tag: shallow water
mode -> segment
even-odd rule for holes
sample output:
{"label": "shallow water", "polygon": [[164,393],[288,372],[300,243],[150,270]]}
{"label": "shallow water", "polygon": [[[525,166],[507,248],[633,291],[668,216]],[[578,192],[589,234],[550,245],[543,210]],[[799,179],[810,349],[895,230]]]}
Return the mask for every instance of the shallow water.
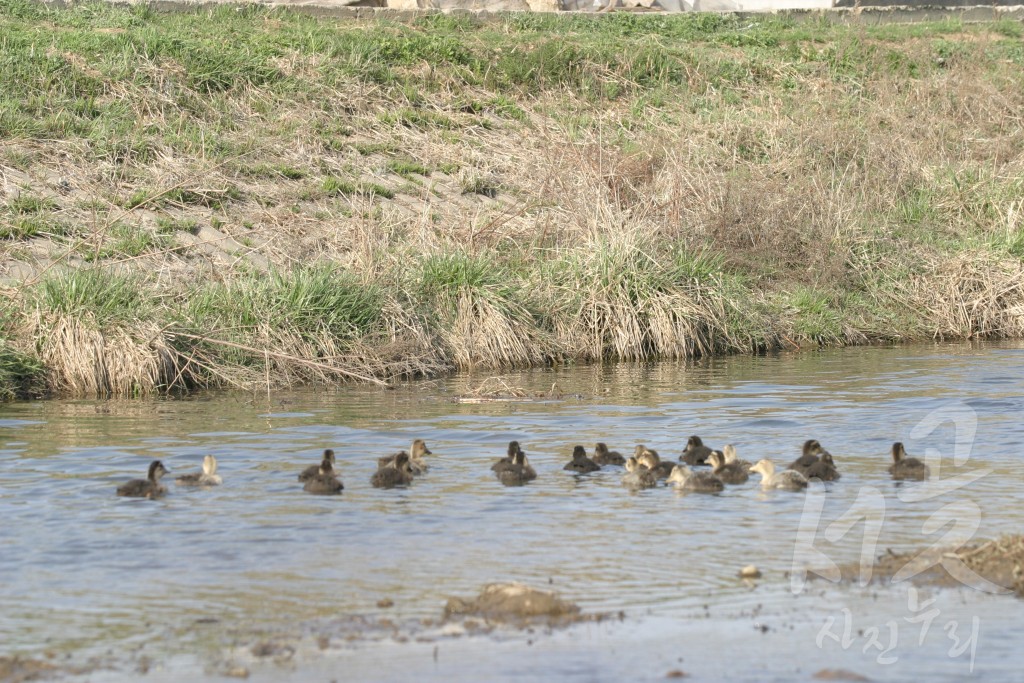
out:
{"label": "shallow water", "polygon": [[[151,401],[53,401],[0,407],[0,655],[17,653],[84,667],[90,680],[134,680],[143,669],[151,680],[220,677],[233,665],[248,667],[253,680],[392,679],[413,675],[422,680],[643,680],[680,668],[696,679],[795,680],[825,668],[842,668],[882,680],[957,679],[973,673],[1015,675],[1024,663],[1014,646],[1024,637],[1024,602],[971,589],[921,589],[918,601],[936,600],[916,612],[909,587],[795,582],[806,562],[818,568],[880,554],[1024,531],[1021,462],[1024,350],[1014,346],[936,345],[927,347],[867,348],[674,364],[536,370],[500,376],[507,385],[544,393],[555,383],[569,398],[529,402],[457,403],[451,399],[481,384],[486,375],[410,383],[389,392],[365,387]],[[700,434],[712,447],[734,442],[742,458],[792,462],[803,439],[815,437],[834,454],[844,478],[813,493],[762,492],[752,482],[716,496],[678,494],[670,488],[631,492],[621,487],[619,467],[583,477],[561,471],[575,444],[602,441],[625,452],[640,442],[676,458],[689,434]],[[624,612],[624,618],[551,632],[506,630],[474,635],[420,620],[438,618],[447,597],[475,595],[485,583],[512,580],[555,589],[590,612]],[[224,486],[191,491],[177,486],[161,501],[118,499],[113,491],[123,480],[143,476],[150,459],[160,457],[174,475],[197,470],[205,453],[217,455]],[[368,485],[377,457],[403,447],[418,435],[433,451],[431,471],[407,490],[378,491]],[[294,477],[327,447],[335,448],[346,489],[340,498],[305,495]],[[524,488],[504,488],[488,469],[512,438],[521,441],[540,478]],[[888,449],[894,440],[905,441],[909,454],[932,457],[933,481],[899,486],[887,479]],[[249,649],[263,637],[288,642],[296,651],[283,663],[254,659]],[[745,564],[756,564],[765,575],[754,584],[735,577]],[[865,517],[878,539],[865,541]],[[920,614],[938,610],[926,629]],[[837,518],[853,519],[845,536]]]}

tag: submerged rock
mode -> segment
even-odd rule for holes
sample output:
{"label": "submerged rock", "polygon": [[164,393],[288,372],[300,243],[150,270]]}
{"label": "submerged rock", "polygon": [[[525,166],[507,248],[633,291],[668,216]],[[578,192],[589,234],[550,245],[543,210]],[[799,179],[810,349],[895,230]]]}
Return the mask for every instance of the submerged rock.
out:
{"label": "submerged rock", "polygon": [[568,623],[585,619],[578,606],[559,597],[554,593],[540,590],[518,583],[506,583],[502,584],[488,584],[476,598],[468,599],[453,597],[448,600],[444,612],[445,618],[468,616],[475,616],[498,622],[518,622],[544,620]]}

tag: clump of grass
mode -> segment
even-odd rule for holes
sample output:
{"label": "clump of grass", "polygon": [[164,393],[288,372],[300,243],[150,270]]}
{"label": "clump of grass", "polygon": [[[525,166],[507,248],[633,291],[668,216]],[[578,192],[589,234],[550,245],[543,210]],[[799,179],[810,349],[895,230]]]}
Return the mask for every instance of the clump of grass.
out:
{"label": "clump of grass", "polygon": [[46,197],[40,197],[27,193],[23,193],[15,198],[7,202],[7,207],[10,212],[16,214],[33,214],[52,211],[59,207],[53,199]]}
{"label": "clump of grass", "polygon": [[207,345],[207,352],[238,365],[264,364],[265,359],[258,349],[267,348],[294,358],[331,359],[341,355],[346,345],[370,331],[380,315],[383,296],[377,287],[365,285],[349,273],[330,266],[315,266],[288,271],[242,277],[228,283],[206,285],[191,293],[183,314],[187,329],[241,344],[247,348]]}
{"label": "clump of grass", "polygon": [[103,237],[103,241],[98,249],[87,244],[82,245],[79,252],[85,261],[94,261],[115,258],[134,258],[149,252],[164,250],[170,248],[173,244],[173,232],[169,232],[158,224],[156,232],[143,227],[122,222],[117,222],[107,227]]}
{"label": "clump of grass", "polygon": [[47,369],[49,385],[59,394],[81,396],[137,396],[150,394],[189,382],[189,377],[154,317],[153,303],[140,282],[134,277],[84,268],[48,278],[41,283],[35,296],[38,313],[33,325],[39,357]]}
{"label": "clump of grass", "polygon": [[326,176],[323,181],[321,187],[326,196],[331,197],[343,196],[350,197],[360,196],[365,197],[378,197],[391,200],[395,195],[394,191],[379,184],[360,181],[353,181],[333,176]]}
{"label": "clump of grass", "polygon": [[424,176],[428,176],[432,173],[429,168],[411,159],[405,158],[399,159],[392,159],[387,162],[387,168],[394,173],[408,179],[413,179],[414,175]]}
{"label": "clump of grass", "polygon": [[40,396],[46,392],[45,369],[40,359],[36,356],[11,347],[6,341],[0,340],[0,401],[6,401]]}
{"label": "clump of grass", "polygon": [[549,336],[541,330],[530,307],[531,298],[522,281],[498,262],[486,256],[470,254],[464,251],[452,251],[426,257],[420,263],[420,272],[416,289],[453,364],[457,367],[466,369],[478,366],[491,367],[512,367],[532,365],[553,354]]}

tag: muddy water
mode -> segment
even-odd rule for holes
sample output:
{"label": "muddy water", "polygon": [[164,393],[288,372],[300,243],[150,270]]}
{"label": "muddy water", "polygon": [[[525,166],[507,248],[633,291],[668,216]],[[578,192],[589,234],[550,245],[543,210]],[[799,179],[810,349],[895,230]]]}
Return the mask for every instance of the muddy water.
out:
{"label": "muddy water", "polygon": [[[820,569],[878,554],[1024,531],[1020,443],[1024,442],[1024,349],[1006,346],[943,346],[853,349],[762,358],[726,358],[697,363],[542,370],[501,375],[507,385],[541,393],[555,384],[567,395],[559,400],[465,404],[452,401],[487,378],[481,375],[412,383],[387,392],[365,387],[153,401],[53,401],[0,407],[0,656],[18,654],[49,661],[90,681],[216,679],[245,670],[252,680],[650,680],[680,669],[696,680],[803,680],[824,669],[844,669],[878,680],[958,680],[969,674],[1016,676],[1024,662],[1016,647],[1024,636],[1024,601],[974,590],[799,581],[806,563]],[[632,493],[622,487],[618,467],[582,478],[562,471],[574,444],[601,441],[625,451],[640,441],[673,458],[694,432],[716,447],[732,441],[742,457],[790,463],[804,438],[818,438],[835,456],[844,478],[812,494],[763,493],[752,483],[714,496],[682,495],[665,488]],[[473,596],[487,582],[509,580],[555,589],[588,612],[622,613],[624,617],[557,630],[475,632],[474,625],[436,623],[448,595]],[[174,474],[197,470],[205,453],[217,455],[225,485],[195,492],[176,487],[161,501],[118,499],[113,490],[159,456]],[[434,451],[431,471],[407,490],[377,491],[367,484],[378,456],[406,446],[418,436]],[[335,448],[346,489],[337,499],[305,495],[295,476],[327,447]],[[511,438],[521,441],[540,477],[524,488],[502,488],[488,468]],[[896,439],[940,470],[930,483],[898,486],[887,479],[888,447]],[[741,582],[735,573],[748,563],[764,572],[757,582]]]}

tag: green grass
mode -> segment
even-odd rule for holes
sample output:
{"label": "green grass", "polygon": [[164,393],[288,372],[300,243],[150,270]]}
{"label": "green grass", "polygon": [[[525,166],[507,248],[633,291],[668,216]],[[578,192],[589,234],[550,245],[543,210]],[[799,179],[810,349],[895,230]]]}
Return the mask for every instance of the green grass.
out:
{"label": "green grass", "polygon": [[[189,371],[116,386],[216,385],[324,379],[323,367],[356,367],[382,375],[610,359],[692,358],[703,354],[911,338],[1024,334],[1008,297],[994,297],[974,313],[978,291],[1012,291],[1024,258],[1019,158],[1024,142],[1017,112],[1024,108],[1020,22],[851,25],[773,15],[737,17],[725,14],[518,14],[487,18],[435,14],[405,23],[388,19],[326,20],[264,6],[224,7],[176,13],[90,2],[59,9],[21,0],[0,3],[0,163],[22,190],[0,203],[0,246],[7,261],[37,265],[38,254],[71,252],[68,261],[48,271],[44,282],[17,290],[0,365],[9,349],[38,349],[46,328],[26,337],[34,315],[74,317],[138,342],[137,359],[168,347],[190,360]],[[248,249],[216,254],[217,244],[190,245],[202,224],[229,232]],[[21,352],[10,377],[35,376],[31,355]]]}
{"label": "green grass", "polygon": [[35,299],[41,311],[90,321],[101,329],[111,325],[126,324],[150,318],[154,304],[139,281],[133,276],[92,268],[82,268],[68,272],[48,277],[36,288]]}
{"label": "green grass", "polygon": [[11,347],[6,341],[0,339],[0,401],[6,401],[39,396],[45,392],[45,376],[46,370],[40,359],[33,354],[24,352]]}

